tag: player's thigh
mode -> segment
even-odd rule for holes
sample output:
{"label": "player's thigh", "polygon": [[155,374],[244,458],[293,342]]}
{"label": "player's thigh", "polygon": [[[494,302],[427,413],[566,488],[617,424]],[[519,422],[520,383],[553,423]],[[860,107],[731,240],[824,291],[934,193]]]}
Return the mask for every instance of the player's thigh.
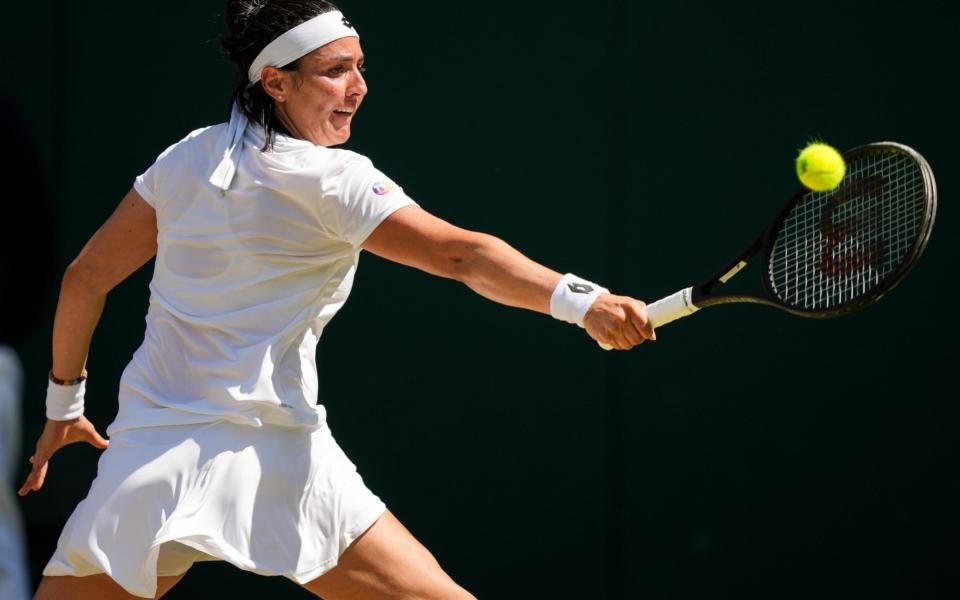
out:
{"label": "player's thigh", "polygon": [[[128,593],[118,584],[105,574],[100,574],[83,577],[57,576],[53,577],[43,577],[33,600],[126,600],[139,598]],[[157,582],[158,592],[156,598],[161,598],[177,583],[184,577],[185,573],[178,576],[158,577]]]}
{"label": "player's thigh", "polygon": [[454,600],[476,600],[473,596],[454,582],[442,569],[434,557],[388,510],[376,523],[344,552],[335,568],[302,587],[327,600],[391,599]]}

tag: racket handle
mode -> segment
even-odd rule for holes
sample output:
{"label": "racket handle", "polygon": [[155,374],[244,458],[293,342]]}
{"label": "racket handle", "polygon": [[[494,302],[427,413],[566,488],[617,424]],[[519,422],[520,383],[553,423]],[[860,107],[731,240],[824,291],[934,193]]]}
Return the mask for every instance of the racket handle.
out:
{"label": "racket handle", "polygon": [[688,287],[651,304],[646,307],[646,313],[650,323],[655,329],[679,319],[690,315],[700,309],[692,303],[692,287]]}
{"label": "racket handle", "polygon": [[[646,306],[646,314],[650,323],[655,329],[681,318],[688,316],[700,309],[692,301],[692,288],[686,288]],[[597,342],[605,350],[611,350],[613,346]]]}

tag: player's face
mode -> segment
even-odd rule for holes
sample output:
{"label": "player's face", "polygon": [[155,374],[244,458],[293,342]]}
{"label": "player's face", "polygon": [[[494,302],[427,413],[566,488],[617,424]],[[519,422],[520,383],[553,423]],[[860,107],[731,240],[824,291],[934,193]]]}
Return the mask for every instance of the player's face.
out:
{"label": "player's face", "polygon": [[[277,113],[281,120],[294,136],[321,146],[331,146],[344,143],[350,136],[352,119],[366,94],[367,88],[363,75],[364,57],[357,38],[350,37],[334,41],[300,59],[299,68],[291,72],[277,71],[277,76],[282,78],[282,90],[278,95],[271,93],[276,100]],[[275,92],[274,85],[265,83]]]}

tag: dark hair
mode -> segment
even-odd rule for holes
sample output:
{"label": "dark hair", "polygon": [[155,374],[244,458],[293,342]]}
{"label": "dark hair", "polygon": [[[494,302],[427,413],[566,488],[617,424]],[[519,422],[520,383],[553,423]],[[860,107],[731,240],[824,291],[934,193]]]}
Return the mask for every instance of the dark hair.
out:
{"label": "dark hair", "polygon": [[[264,90],[260,82],[252,86],[249,85],[248,70],[260,51],[285,32],[321,14],[338,10],[334,4],[325,0],[229,0],[225,10],[225,18],[231,36],[221,38],[221,46],[237,66],[237,86],[233,95],[233,100],[253,123],[257,123],[263,128],[265,140],[264,150],[272,148],[277,131],[287,132],[275,113],[274,101]],[[286,70],[297,70],[300,60],[279,68]]]}

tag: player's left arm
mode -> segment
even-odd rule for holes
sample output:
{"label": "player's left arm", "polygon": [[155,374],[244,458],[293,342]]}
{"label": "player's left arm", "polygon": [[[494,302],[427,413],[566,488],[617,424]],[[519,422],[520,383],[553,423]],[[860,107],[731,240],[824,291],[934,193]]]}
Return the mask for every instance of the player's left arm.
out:
{"label": "player's left arm", "polygon": [[86,244],[64,273],[53,327],[53,373],[64,380],[78,377],[84,369],[91,339],[103,309],[108,292],[153,257],[157,250],[157,226],[155,210],[132,188],[112,214]]}
{"label": "player's left arm", "polygon": [[[84,373],[91,339],[104,307],[107,293],[154,256],[157,250],[157,227],[155,210],[135,191],[131,189],[114,212],[88,242],[64,273],[54,320],[52,343],[52,373],[59,379],[76,379]],[[32,469],[18,493],[22,496],[42,488],[47,474],[50,458],[61,448],[72,443],[85,442],[102,449],[109,444],[84,416],[70,420],[47,420],[30,461]]]}
{"label": "player's left arm", "polygon": [[[434,216],[417,206],[408,206],[393,212],[362,244],[363,248],[386,259],[419,269],[432,274],[460,281],[484,297],[502,304],[531,310],[550,315],[550,299],[562,275],[530,259],[497,237],[460,228]],[[627,349],[655,336],[647,320],[642,302],[625,296],[603,294],[594,302],[584,319],[585,328],[594,339],[622,349]]]}

